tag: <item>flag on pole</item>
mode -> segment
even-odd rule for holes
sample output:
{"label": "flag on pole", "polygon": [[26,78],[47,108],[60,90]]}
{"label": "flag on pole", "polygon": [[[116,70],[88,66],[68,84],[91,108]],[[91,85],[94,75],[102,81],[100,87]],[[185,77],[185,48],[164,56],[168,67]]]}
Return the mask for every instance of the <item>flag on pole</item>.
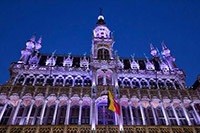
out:
{"label": "flag on pole", "polygon": [[108,91],[108,109],[114,112],[116,112],[120,117],[120,106],[117,102],[113,97],[110,91]]}

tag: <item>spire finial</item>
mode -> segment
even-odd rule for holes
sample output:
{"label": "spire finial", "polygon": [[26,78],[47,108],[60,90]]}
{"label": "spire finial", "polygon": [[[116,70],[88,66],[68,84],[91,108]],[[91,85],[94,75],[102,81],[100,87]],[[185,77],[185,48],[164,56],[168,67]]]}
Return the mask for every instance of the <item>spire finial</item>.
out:
{"label": "spire finial", "polygon": [[100,13],[101,16],[102,14],[102,10],[104,9],[100,8],[99,7]]}

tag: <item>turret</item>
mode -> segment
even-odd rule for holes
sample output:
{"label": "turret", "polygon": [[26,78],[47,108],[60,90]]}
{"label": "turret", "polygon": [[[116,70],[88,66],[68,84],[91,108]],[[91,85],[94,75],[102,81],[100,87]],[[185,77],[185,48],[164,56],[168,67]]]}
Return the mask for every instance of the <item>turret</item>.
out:
{"label": "turret", "polygon": [[165,63],[166,61],[169,66],[171,70],[179,69],[176,67],[175,61],[175,58],[174,57],[170,55],[170,51],[167,47],[164,42],[161,43],[162,47],[162,54],[164,58],[165,61]]}
{"label": "turret", "polygon": [[35,41],[36,35],[33,35],[30,40],[29,39],[26,43],[26,48],[22,50],[21,51],[21,56],[19,61],[17,62],[20,63],[26,64],[29,57],[33,52],[34,50],[35,45]]}

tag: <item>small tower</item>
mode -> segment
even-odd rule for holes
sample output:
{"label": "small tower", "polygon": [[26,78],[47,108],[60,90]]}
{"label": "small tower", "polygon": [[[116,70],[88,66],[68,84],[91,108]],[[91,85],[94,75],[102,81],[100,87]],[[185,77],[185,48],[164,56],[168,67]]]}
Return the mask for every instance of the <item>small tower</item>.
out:
{"label": "small tower", "polygon": [[19,61],[17,62],[20,63],[26,64],[30,55],[33,53],[35,45],[35,41],[36,35],[33,35],[31,39],[26,42],[26,48],[22,50],[21,51],[21,56]]}
{"label": "small tower", "polygon": [[102,14],[102,10],[100,10],[100,15],[98,17],[98,22],[97,20],[96,26],[93,31],[92,49],[91,52],[92,50],[92,58],[95,59],[102,60],[106,60],[113,59],[113,44],[114,42],[112,38],[111,37],[110,33],[111,33],[107,26],[106,25],[105,21],[104,20],[104,16]]}
{"label": "small tower", "polygon": [[164,42],[161,43],[162,47],[162,54],[164,58],[164,59],[167,63],[169,66],[171,70],[175,70],[178,69],[175,63],[175,58],[174,57],[170,55],[170,51],[166,46]]}

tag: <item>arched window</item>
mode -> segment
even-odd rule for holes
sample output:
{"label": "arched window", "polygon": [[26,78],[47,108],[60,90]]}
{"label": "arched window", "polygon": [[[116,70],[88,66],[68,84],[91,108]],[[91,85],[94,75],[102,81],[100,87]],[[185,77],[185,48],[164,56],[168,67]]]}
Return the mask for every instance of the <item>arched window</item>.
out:
{"label": "arched window", "polygon": [[63,79],[64,78],[60,77],[56,79],[55,86],[63,86]]}
{"label": "arched window", "polygon": [[73,82],[73,79],[70,77],[66,79],[65,86],[72,86]]}
{"label": "arched window", "polygon": [[161,107],[157,107],[156,109],[155,107],[155,112],[157,117],[158,125],[166,125],[165,119],[162,111]]}
{"label": "arched window", "polygon": [[155,82],[151,80],[150,79],[149,85],[150,83],[150,88],[153,89],[157,89],[157,85],[156,82]]}
{"label": "arched window", "polygon": [[42,109],[42,105],[38,106],[34,105],[33,109],[31,113],[31,116],[29,120],[29,124],[34,125],[38,125],[40,121],[40,117]]}
{"label": "arched window", "polygon": [[91,85],[91,80],[88,78],[87,77],[84,81],[84,86],[91,86],[92,84]]}
{"label": "arched window", "polygon": [[23,105],[21,105],[15,120],[15,125],[23,125],[25,121],[26,117],[28,113],[28,111],[30,107],[31,106],[26,106],[26,107]]}
{"label": "arched window", "polygon": [[130,111],[128,107],[127,108],[123,106],[122,107],[123,120],[123,124],[126,125],[131,125],[131,122]]}
{"label": "arched window", "polygon": [[106,49],[99,49],[98,52],[98,56],[96,57],[100,60],[106,60],[110,59],[109,51]]}
{"label": "arched window", "polygon": [[176,118],[172,109],[173,108],[168,106],[166,109],[166,110],[168,117],[169,120],[172,126],[177,125],[177,123]]}
{"label": "arched window", "polygon": [[121,87],[122,87],[121,79],[118,79],[118,86]]}
{"label": "arched window", "polygon": [[103,85],[103,76],[99,75],[101,76],[98,76],[98,85]]}
{"label": "arched window", "polygon": [[141,112],[139,107],[132,107],[133,117],[135,121],[135,125],[142,125],[142,119]]}
{"label": "arched window", "polygon": [[12,117],[14,113],[15,109],[12,105],[8,105],[3,115],[2,119],[0,123],[0,125],[9,125],[11,123]]}
{"label": "arched window", "polygon": [[164,86],[164,81],[163,83],[160,79],[158,82],[159,89],[166,89],[165,84]]}
{"label": "arched window", "polygon": [[27,78],[25,84],[26,85],[32,85],[34,81],[34,77],[32,76],[31,76]]}
{"label": "arched window", "polygon": [[24,81],[25,77],[26,76],[22,75],[17,79],[16,85],[22,85]]}
{"label": "arched window", "polygon": [[101,104],[99,105],[98,106],[98,125],[114,125],[115,123],[114,114],[115,113],[110,110],[108,108],[106,104]]}
{"label": "arched window", "polygon": [[181,89],[180,86],[181,85],[177,82],[179,81],[175,81],[175,85],[176,89]]}
{"label": "arched window", "polygon": [[82,86],[82,80],[79,76],[75,81],[75,86]]}
{"label": "arched window", "polygon": [[56,125],[63,125],[65,121],[67,108],[67,105],[63,105],[58,108],[58,112],[56,120]]}
{"label": "arched window", "polygon": [[191,106],[187,106],[189,107],[186,107],[186,109],[188,113],[189,118],[192,124],[193,125],[197,125],[198,122],[199,124],[198,119],[192,107]]}
{"label": "arched window", "polygon": [[168,81],[167,80],[166,84],[169,90],[170,89],[174,89],[172,82]]}
{"label": "arched window", "polygon": [[37,77],[35,84],[35,85],[42,86],[44,82],[44,77],[40,76],[41,77]]}
{"label": "arched window", "polygon": [[139,83],[141,84],[141,88],[146,89],[144,88],[148,88],[148,85],[146,81],[143,80]]}
{"label": "arched window", "polygon": [[139,84],[137,80],[133,80],[132,83],[133,88],[140,88]]}
{"label": "arched window", "polygon": [[55,105],[50,105],[52,106],[47,107],[45,111],[45,114],[43,120],[43,125],[51,125],[52,122],[55,109]]}
{"label": "arched window", "polygon": [[130,88],[130,83],[128,79],[125,79],[123,82],[124,88]]}
{"label": "arched window", "polygon": [[81,124],[89,124],[90,122],[90,106],[86,105],[82,107],[82,113],[81,120]]}
{"label": "arched window", "polygon": [[200,103],[196,103],[198,104],[194,104],[194,106],[198,114],[200,114]]}
{"label": "arched window", "polygon": [[155,125],[153,114],[151,107],[146,107],[148,108],[144,108],[145,120],[146,118],[147,125]]}
{"label": "arched window", "polygon": [[53,86],[54,78],[52,77],[48,77],[46,81],[45,86],[50,85],[48,86]]}
{"label": "arched window", "polygon": [[79,106],[77,105],[73,105],[70,109],[70,119],[69,117],[70,124],[78,124],[79,112]]}
{"label": "arched window", "polygon": [[176,111],[181,125],[187,125],[187,121],[184,114],[183,109],[180,107],[176,107],[175,109]]}

